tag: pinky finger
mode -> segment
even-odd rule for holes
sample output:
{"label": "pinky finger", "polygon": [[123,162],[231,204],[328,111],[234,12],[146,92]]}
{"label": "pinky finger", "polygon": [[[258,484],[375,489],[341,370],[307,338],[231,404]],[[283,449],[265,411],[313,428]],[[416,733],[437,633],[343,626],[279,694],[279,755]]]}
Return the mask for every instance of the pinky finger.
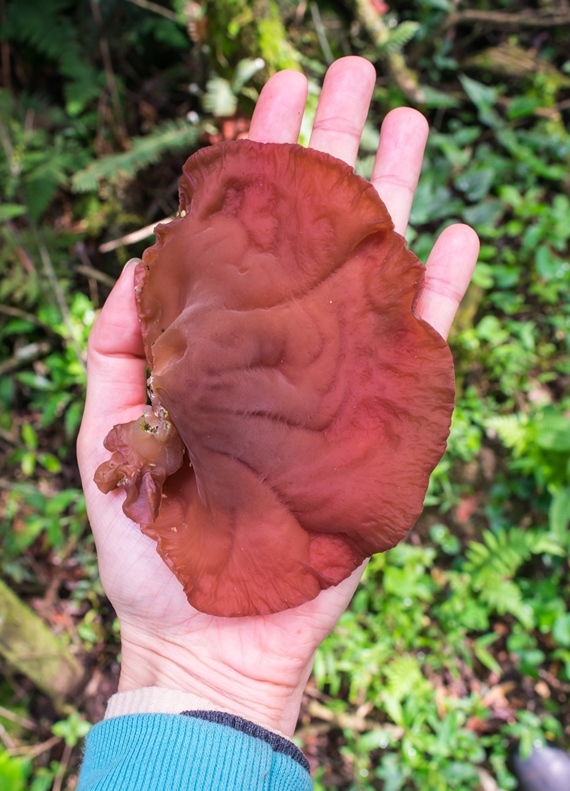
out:
{"label": "pinky finger", "polygon": [[460,303],[467,289],[475,267],[479,250],[479,240],[474,230],[467,225],[457,224],[445,229],[437,240],[427,261],[424,287],[416,306],[416,312],[446,339]]}

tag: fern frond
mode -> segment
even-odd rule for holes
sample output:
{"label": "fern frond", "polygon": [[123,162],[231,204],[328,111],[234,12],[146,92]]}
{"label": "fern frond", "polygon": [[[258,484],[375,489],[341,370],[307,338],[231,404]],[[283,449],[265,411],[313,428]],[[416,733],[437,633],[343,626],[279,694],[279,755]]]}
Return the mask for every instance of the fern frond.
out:
{"label": "fern frond", "polygon": [[[553,542],[538,531],[529,531],[514,527],[508,530],[484,531],[482,542],[471,542],[466,554],[466,562],[464,570],[468,575],[470,586],[491,609],[500,615],[509,614],[514,616],[527,628],[532,628],[532,613],[524,603],[521,590],[515,579],[519,568],[534,555],[551,552]],[[555,554],[561,554],[558,548]]]}
{"label": "fern frond", "polygon": [[522,414],[511,414],[509,415],[498,415],[490,418],[487,422],[487,427],[495,432],[505,447],[514,449],[517,454],[523,451],[527,443],[528,439],[529,426],[528,417]]}
{"label": "fern frond", "polygon": [[525,627],[531,628],[532,624],[531,615],[524,605],[521,591],[514,581],[510,580],[495,580],[494,584],[487,587],[482,588],[480,593],[482,600],[486,601],[492,609],[493,609],[500,615],[510,614],[517,618]]}
{"label": "fern frond", "polygon": [[86,168],[77,172],[72,180],[72,187],[75,192],[86,192],[96,190],[100,182],[105,180],[111,183],[116,183],[121,179],[131,179],[142,169],[158,161],[166,152],[170,153],[185,149],[189,149],[197,143],[201,129],[179,120],[180,121],[168,121],[155,128],[149,135],[131,139],[132,146],[130,150],[115,154],[109,155],[92,163]]}
{"label": "fern frond", "polygon": [[69,80],[66,84],[64,90],[67,108],[71,114],[78,114],[93,100],[100,95],[105,83],[105,77],[103,72],[97,70],[88,62],[77,57],[77,53],[69,50],[62,56],[60,64],[63,75]]}
{"label": "fern frond", "polygon": [[401,51],[407,43],[413,39],[420,27],[420,23],[413,21],[404,21],[393,29],[388,31],[388,37],[381,47],[382,52],[392,53]]}
{"label": "fern frond", "polygon": [[508,531],[501,530],[494,533],[488,530],[483,532],[483,542],[472,542],[466,553],[468,564],[472,570],[488,565],[498,571],[505,576],[513,576],[518,569],[534,552],[535,541],[534,534],[514,528]]}
{"label": "fern frond", "polygon": [[490,561],[491,554],[488,547],[484,544],[479,542],[471,542],[467,551],[466,556],[470,566],[479,566]]}
{"label": "fern frond", "polygon": [[386,692],[396,700],[401,701],[419,688],[425,681],[418,662],[414,656],[407,654],[395,658],[385,669],[387,680]]}
{"label": "fern frond", "polygon": [[532,533],[533,554],[537,555],[546,554],[564,557],[566,554],[565,548],[554,538],[545,534],[541,531],[537,531],[536,533]]}
{"label": "fern frond", "polygon": [[72,0],[29,0],[19,4],[14,3],[9,6],[5,34],[8,38],[24,44],[50,60],[58,63],[62,74],[69,81],[65,88],[65,92],[68,106],[72,113],[78,113],[91,101],[99,95],[105,76],[93,66],[82,49],[78,36],[78,32],[69,16],[70,8],[73,4]]}
{"label": "fern frond", "polygon": [[52,60],[57,61],[61,58],[62,53],[69,50],[69,45],[73,42],[75,33],[71,22],[64,12],[69,9],[72,0],[51,0],[47,3],[42,0],[27,0],[27,3],[12,3],[7,5],[7,16],[5,34],[8,38],[15,39],[32,47],[39,53]]}
{"label": "fern frond", "polygon": [[57,168],[50,167],[49,163],[45,163],[45,166],[36,170],[31,176],[25,179],[24,184],[24,189],[28,210],[32,218],[37,221],[53,199],[61,182],[60,173]]}

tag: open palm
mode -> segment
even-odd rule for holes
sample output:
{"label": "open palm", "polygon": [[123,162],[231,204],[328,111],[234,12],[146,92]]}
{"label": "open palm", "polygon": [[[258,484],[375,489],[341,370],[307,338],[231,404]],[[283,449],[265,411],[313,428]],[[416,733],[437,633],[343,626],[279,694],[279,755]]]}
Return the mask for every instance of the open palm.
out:
{"label": "open palm", "polygon": [[[340,585],[322,592],[315,600],[295,609],[266,616],[222,618],[201,614],[189,606],[180,584],[155,551],[157,545],[121,512],[123,492],[102,495],[93,482],[94,469],[109,456],[102,443],[111,426],[138,418],[146,401],[145,361],[135,304],[132,279],[134,266],[126,268],[105,305],[90,338],[88,364],[89,381],[86,408],[78,444],[78,454],[103,585],[120,619],[122,640],[121,690],[153,685],[191,691],[245,717],[290,734],[295,727],[302,691],[311,667],[314,651],[345,609],[360,578],[361,568]],[[374,67],[363,59],[351,57],[336,61],[328,70],[315,118],[310,146],[354,165],[375,79]],[[428,131],[425,119],[413,109],[401,108],[390,113],[383,123],[379,148],[371,180],[389,210],[397,231],[404,234],[420,170]],[[449,227],[438,239],[429,258],[425,286],[417,307],[421,316],[442,335],[446,336],[475,264],[479,244],[473,231],[462,224]],[[271,78],[262,92],[251,123],[250,138],[263,142],[296,142],[307,95],[307,81],[299,72],[283,71]]]}

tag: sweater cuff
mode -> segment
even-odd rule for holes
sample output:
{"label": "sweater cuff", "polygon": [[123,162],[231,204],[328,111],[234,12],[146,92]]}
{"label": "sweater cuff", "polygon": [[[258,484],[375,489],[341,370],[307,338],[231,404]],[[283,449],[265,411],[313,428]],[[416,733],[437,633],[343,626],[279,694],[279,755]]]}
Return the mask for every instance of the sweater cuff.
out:
{"label": "sweater cuff", "polygon": [[229,722],[213,722],[200,716],[184,716],[168,714],[140,714],[114,717],[95,725],[87,736],[84,760],[77,791],[110,791],[115,788],[124,791],[155,791],[159,789],[206,789],[215,791],[311,791],[312,783],[307,765],[278,749],[267,740],[261,739]]}

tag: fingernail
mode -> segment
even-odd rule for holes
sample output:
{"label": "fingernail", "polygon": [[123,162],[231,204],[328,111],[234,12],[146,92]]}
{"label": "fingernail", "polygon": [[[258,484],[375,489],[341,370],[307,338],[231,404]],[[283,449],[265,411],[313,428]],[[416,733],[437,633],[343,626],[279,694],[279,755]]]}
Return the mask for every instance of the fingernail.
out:
{"label": "fingernail", "polygon": [[130,265],[134,265],[140,263],[142,259],[138,258],[130,258],[126,263],[123,268],[123,270],[127,269]]}

